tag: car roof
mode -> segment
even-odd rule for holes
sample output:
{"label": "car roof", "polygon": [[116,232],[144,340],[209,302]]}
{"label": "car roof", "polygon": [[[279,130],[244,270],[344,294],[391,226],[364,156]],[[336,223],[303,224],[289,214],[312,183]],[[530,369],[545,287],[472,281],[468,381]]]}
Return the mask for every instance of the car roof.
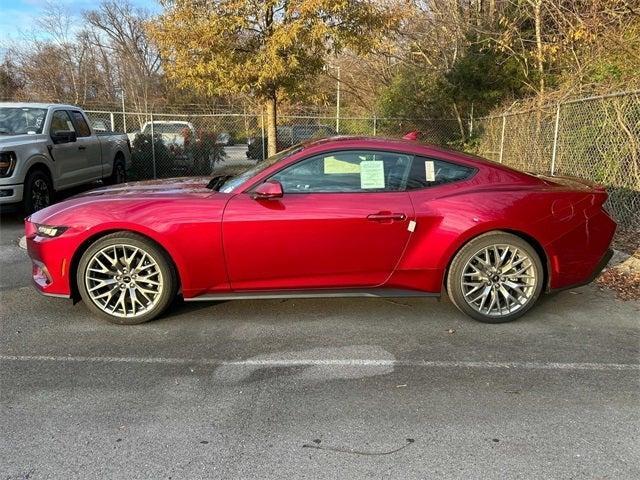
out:
{"label": "car roof", "polygon": [[399,150],[408,153],[427,156],[433,156],[447,160],[461,160],[466,163],[478,165],[479,164],[490,166],[505,170],[514,170],[503,165],[479,156],[413,140],[408,140],[400,138],[386,137],[352,136],[335,136],[321,139],[306,141],[301,144],[306,148],[312,148],[327,149],[340,148],[351,149],[355,148],[376,149],[382,150],[387,149]]}
{"label": "car roof", "polygon": [[79,109],[80,107],[73,105],[68,104],[50,103],[23,102],[22,102],[0,102],[0,108],[4,107],[7,108],[34,108],[47,109],[57,107],[61,107],[75,109]]}
{"label": "car roof", "polygon": [[330,148],[339,147],[343,145],[348,148],[356,147],[380,149],[389,148],[403,149],[409,152],[419,150],[424,152],[429,151],[468,156],[463,153],[429,144],[419,142],[411,140],[406,140],[401,138],[387,137],[351,136],[334,136],[315,140],[311,140],[302,143],[306,147],[326,147]]}

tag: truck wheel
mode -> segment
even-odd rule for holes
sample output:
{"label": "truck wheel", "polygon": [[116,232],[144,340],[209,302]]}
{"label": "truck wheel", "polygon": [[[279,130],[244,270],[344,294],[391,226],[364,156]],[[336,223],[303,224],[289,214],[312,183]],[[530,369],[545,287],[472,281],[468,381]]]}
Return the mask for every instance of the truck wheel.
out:
{"label": "truck wheel", "polygon": [[48,174],[41,170],[33,170],[28,174],[24,185],[23,202],[25,213],[30,214],[47,207],[52,203],[54,192],[51,180]]}
{"label": "truck wheel", "polygon": [[114,162],[113,170],[111,175],[103,180],[105,184],[110,185],[118,184],[126,182],[126,172],[125,165],[124,161],[121,156],[117,156]]}

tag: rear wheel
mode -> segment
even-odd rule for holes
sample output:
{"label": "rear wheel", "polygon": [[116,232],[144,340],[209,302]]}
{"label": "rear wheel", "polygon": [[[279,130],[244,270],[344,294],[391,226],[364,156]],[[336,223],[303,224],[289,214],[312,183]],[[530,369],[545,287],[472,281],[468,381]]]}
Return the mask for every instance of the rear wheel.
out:
{"label": "rear wheel", "polygon": [[30,171],[25,180],[23,197],[23,203],[26,214],[30,214],[47,207],[52,204],[54,192],[51,180],[47,172],[39,169]]}
{"label": "rear wheel", "polygon": [[538,254],[529,243],[514,235],[502,232],[492,232],[480,236],[467,243],[455,256],[450,266],[447,281],[447,289],[452,302],[462,311],[477,320],[487,323],[501,323],[511,321],[520,317],[534,305],[541,292],[543,285],[543,267]]}
{"label": "rear wheel", "polygon": [[109,185],[118,184],[126,182],[126,171],[124,158],[119,154],[114,161],[112,173],[110,176],[104,179],[104,182]]}
{"label": "rear wheel", "polygon": [[160,315],[175,297],[177,289],[177,277],[173,265],[165,252],[152,242],[141,236],[127,232],[118,232],[99,239],[84,252],[77,269],[77,285],[82,298],[89,309],[113,323],[122,324],[136,324],[146,322]]}

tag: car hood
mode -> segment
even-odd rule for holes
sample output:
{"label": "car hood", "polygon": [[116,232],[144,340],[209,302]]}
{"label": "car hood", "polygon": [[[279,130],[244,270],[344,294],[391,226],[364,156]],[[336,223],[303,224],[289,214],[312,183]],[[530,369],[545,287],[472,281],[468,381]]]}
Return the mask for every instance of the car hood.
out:
{"label": "car hood", "polygon": [[168,199],[193,199],[209,197],[219,193],[207,188],[210,178],[206,177],[187,177],[127,183],[94,189],[80,194],[36,212],[30,217],[31,221],[37,223],[46,223],[53,217],[60,214],[69,214],[79,207],[95,204],[96,209],[103,209],[114,202],[124,202],[128,204],[153,200]]}
{"label": "car hood", "polygon": [[28,143],[35,143],[41,141],[47,137],[41,134],[22,134],[12,135],[0,134],[0,151],[10,149],[14,147],[22,146]]}
{"label": "car hood", "polygon": [[120,197],[130,199],[133,197],[147,198],[150,196],[167,196],[171,197],[180,196],[207,196],[216,193],[207,187],[210,177],[185,177],[180,178],[162,179],[127,183],[94,189],[75,196],[72,198],[101,197],[107,196],[116,197]]}

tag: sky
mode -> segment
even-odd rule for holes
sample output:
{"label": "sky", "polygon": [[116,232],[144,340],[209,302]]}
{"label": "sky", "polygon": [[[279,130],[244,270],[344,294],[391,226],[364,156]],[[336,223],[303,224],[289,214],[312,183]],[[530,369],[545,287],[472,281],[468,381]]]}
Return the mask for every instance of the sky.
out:
{"label": "sky", "polygon": [[[38,30],[35,21],[43,15],[49,0],[0,0],[0,60],[12,43],[18,43],[28,35],[43,38],[44,34]],[[100,0],[56,0],[55,4],[63,6],[75,20],[81,21],[81,15],[83,11],[97,8]],[[133,5],[147,9],[153,12],[161,11],[157,0],[130,0]]]}

